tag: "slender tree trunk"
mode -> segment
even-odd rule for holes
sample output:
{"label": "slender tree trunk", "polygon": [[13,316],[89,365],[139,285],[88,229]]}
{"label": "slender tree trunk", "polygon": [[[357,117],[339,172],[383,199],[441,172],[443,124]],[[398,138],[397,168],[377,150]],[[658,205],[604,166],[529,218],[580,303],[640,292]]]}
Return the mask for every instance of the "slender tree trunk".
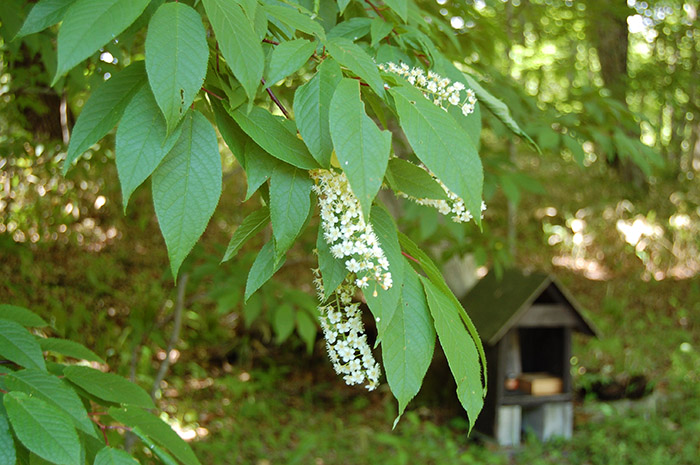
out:
{"label": "slender tree trunk", "polygon": [[[602,2],[595,0],[588,2],[588,20],[589,36],[596,49],[601,69],[601,75],[606,89],[610,92],[610,96],[626,107],[628,106],[626,101],[628,86],[627,64],[629,40],[628,35],[627,17],[634,12],[623,2]],[[639,188],[643,188],[645,184],[643,173],[628,157],[622,157],[617,153],[613,153],[609,159],[625,182],[630,183]],[[640,134],[627,134],[632,137]]]}

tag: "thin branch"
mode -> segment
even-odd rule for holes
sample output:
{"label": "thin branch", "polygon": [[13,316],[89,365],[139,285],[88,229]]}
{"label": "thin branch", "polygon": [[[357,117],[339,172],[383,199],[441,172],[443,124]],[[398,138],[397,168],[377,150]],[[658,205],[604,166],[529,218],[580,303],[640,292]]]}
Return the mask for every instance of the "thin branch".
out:
{"label": "thin branch", "polygon": [[166,349],[165,357],[160,366],[153,383],[151,391],[151,396],[154,401],[156,400],[156,394],[159,389],[160,383],[164,378],[170,365],[170,355],[180,337],[182,321],[182,315],[185,305],[185,293],[187,282],[189,277],[189,273],[183,273],[178,281],[177,292],[177,298],[174,311],[173,310],[174,319],[172,333]]}
{"label": "thin branch", "polygon": [[353,79],[355,79],[359,81],[360,81],[360,85],[363,86],[369,87],[369,84],[368,84],[364,82],[363,83],[360,77],[353,77]]}
{"label": "thin branch", "polygon": [[386,21],[385,17],[382,14],[378,8],[372,3],[368,0],[365,0],[365,4],[366,2],[372,9],[382,20]]}
{"label": "thin branch", "polygon": [[220,100],[224,100],[224,98],[207,89],[203,87],[201,89],[207,93],[207,94],[211,95],[216,98]]}
{"label": "thin branch", "polygon": [[[269,87],[265,89],[267,90],[266,91],[270,97],[277,106],[282,112],[287,119],[290,119],[290,115],[289,113],[282,104]],[[266,82],[264,78],[261,81],[263,85],[266,85]]]}
{"label": "thin branch", "polygon": [[69,143],[70,135],[70,131],[68,127],[68,113],[66,93],[64,92],[62,95],[59,108],[61,130],[63,143],[66,145]]}
{"label": "thin branch", "polygon": [[269,39],[265,38],[262,40],[265,44],[266,43],[274,45],[279,45],[279,42]]}

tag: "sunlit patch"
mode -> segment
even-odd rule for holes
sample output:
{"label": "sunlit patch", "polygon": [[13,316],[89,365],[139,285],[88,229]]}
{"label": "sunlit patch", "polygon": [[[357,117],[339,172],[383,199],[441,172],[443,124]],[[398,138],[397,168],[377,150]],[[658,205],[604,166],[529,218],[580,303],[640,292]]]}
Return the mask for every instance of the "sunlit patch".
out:
{"label": "sunlit patch", "polygon": [[209,434],[209,430],[204,427],[195,425],[183,425],[178,419],[170,418],[164,411],[160,416],[162,420],[169,424],[173,431],[175,431],[184,441],[191,441],[197,438],[201,438],[205,437]]}
{"label": "sunlit patch", "polygon": [[94,205],[95,209],[99,209],[98,210],[103,207],[106,203],[106,199],[104,196],[100,195],[95,200]]}

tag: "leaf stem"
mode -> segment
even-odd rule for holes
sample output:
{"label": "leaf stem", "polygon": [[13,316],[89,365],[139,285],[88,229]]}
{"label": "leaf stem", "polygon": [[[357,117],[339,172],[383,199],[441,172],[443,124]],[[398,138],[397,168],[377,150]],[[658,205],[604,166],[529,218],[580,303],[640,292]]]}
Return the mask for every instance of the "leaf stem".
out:
{"label": "leaf stem", "polygon": [[224,98],[207,89],[203,87],[201,89],[210,95],[211,95],[220,100],[224,100]]}
{"label": "leaf stem", "polygon": [[401,254],[407,258],[419,264],[421,264],[421,262],[417,259],[407,253],[402,251]]}
{"label": "leaf stem", "polygon": [[366,2],[372,9],[382,20],[386,21],[385,17],[383,15],[377,7],[372,3],[368,0],[365,0],[365,4]]}
{"label": "leaf stem", "polygon": [[266,43],[274,45],[279,45],[279,42],[269,39],[265,38],[262,40],[265,44]]}
{"label": "leaf stem", "polygon": [[[276,105],[281,111],[287,119],[291,118],[289,113],[276,96],[269,87],[265,90]],[[261,81],[263,85],[266,85],[266,82],[264,78]]]}

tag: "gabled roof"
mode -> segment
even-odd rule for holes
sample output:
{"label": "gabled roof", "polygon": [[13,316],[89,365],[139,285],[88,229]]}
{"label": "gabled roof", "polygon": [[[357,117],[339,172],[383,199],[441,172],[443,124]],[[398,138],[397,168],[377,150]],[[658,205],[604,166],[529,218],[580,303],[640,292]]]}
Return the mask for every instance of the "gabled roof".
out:
{"label": "gabled roof", "polygon": [[511,269],[504,272],[500,281],[492,271],[486,275],[466,296],[461,299],[462,304],[474,323],[483,341],[490,345],[494,345],[512,328],[516,326],[518,322],[527,312],[535,301],[541,296],[549,302],[556,303],[563,306],[574,315],[575,324],[571,328],[582,333],[595,336],[597,332],[583,314],[580,306],[565,288],[551,275],[539,272],[525,273],[520,270]]}

